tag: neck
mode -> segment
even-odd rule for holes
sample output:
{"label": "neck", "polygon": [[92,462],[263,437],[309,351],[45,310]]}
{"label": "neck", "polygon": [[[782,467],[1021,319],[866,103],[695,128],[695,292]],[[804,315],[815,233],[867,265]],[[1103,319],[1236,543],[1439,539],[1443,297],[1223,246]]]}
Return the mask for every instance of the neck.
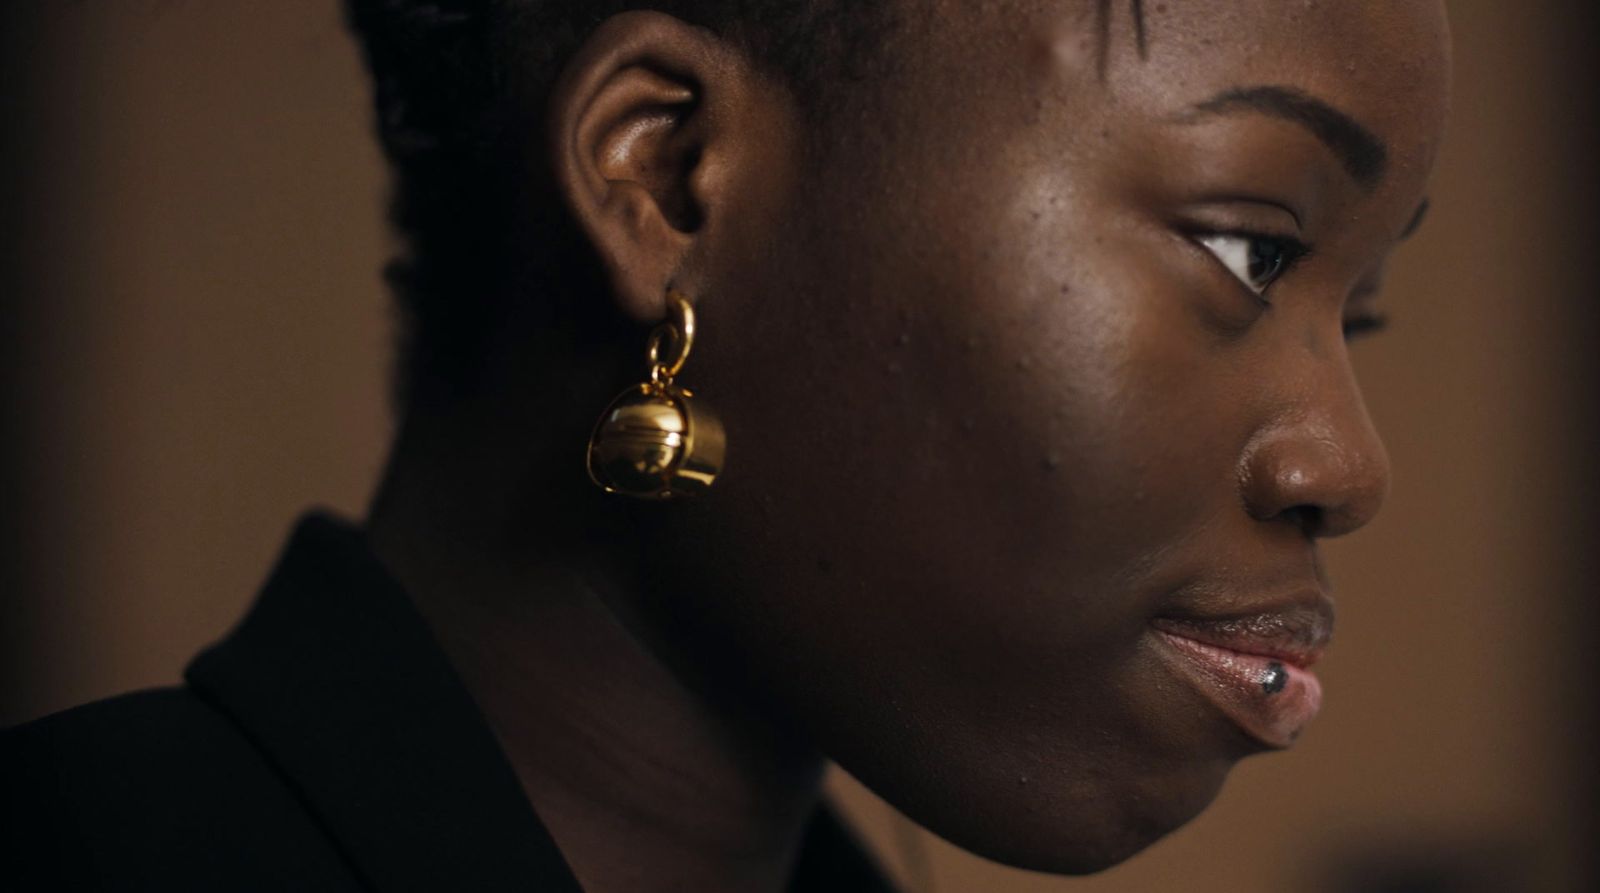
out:
{"label": "neck", "polygon": [[[822,761],[784,741],[774,730],[706,695],[656,655],[652,626],[637,609],[647,577],[634,545],[604,503],[573,485],[587,486],[569,453],[551,457],[530,449],[462,449],[459,445],[519,443],[502,425],[459,418],[430,430],[450,432],[438,438],[405,431],[368,522],[373,551],[411,596],[493,727],[531,802],[585,889],[602,893],[645,893],[656,890],[783,890],[806,822],[815,807]],[[538,468],[563,472],[543,481]],[[472,435],[495,431],[500,440]]]}

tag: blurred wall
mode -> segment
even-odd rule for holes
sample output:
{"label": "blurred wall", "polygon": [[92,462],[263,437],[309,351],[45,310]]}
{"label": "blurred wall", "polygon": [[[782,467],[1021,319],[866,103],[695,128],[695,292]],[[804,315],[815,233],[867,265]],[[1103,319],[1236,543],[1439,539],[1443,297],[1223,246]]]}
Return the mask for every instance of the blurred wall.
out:
{"label": "blurred wall", "polygon": [[4,514],[17,526],[23,589],[4,608],[17,630],[3,719],[16,719],[120,690],[172,681],[187,656],[230,626],[262,578],[294,516],[313,501],[358,514],[374,481],[388,433],[386,378],[390,324],[378,272],[385,254],[383,161],[369,136],[367,85],[333,0],[262,4],[163,0],[69,3],[28,1],[10,13],[18,56],[21,115],[7,116],[8,139],[22,144],[22,211],[8,207],[24,288],[11,296],[11,403],[20,415],[6,421],[13,476]]}
{"label": "blurred wall", "polygon": [[[377,272],[385,256],[383,168],[368,133],[367,86],[333,0],[261,4],[126,0],[90,4],[26,2],[7,7],[3,42],[5,323],[0,327],[5,429],[0,451],[1,724],[131,688],[174,682],[187,657],[226,629],[246,606],[296,513],[314,502],[359,515],[386,446],[389,315]],[[1342,600],[1339,642],[1324,666],[1330,701],[1317,726],[1291,754],[1246,762],[1203,818],[1128,864],[1091,879],[1059,880],[993,867],[914,830],[842,776],[834,784],[892,867],[922,890],[955,891],[1587,890],[1594,815],[1594,704],[1585,689],[1594,623],[1595,300],[1592,88],[1582,67],[1591,15],[1576,2],[1550,2],[1541,16],[1496,0],[1454,1],[1458,70],[1456,111],[1427,226],[1396,258],[1390,281],[1391,332],[1358,348],[1358,366],[1396,466],[1393,496],[1378,523],[1329,552]]]}

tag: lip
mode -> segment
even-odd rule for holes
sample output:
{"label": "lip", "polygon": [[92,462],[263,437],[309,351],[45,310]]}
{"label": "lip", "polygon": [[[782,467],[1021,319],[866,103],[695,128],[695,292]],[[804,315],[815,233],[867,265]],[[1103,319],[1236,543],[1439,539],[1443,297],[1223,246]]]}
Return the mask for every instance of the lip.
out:
{"label": "lip", "polygon": [[1331,602],[1319,592],[1273,609],[1222,616],[1163,616],[1150,621],[1165,661],[1204,698],[1249,736],[1271,749],[1287,749],[1315,717],[1322,702],[1322,685],[1309,668],[1323,655],[1331,636],[1333,618]]}

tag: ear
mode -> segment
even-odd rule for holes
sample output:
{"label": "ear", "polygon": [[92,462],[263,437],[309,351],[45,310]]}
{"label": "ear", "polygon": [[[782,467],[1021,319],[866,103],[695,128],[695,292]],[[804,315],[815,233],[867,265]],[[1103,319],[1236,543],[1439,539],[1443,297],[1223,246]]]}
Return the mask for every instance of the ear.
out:
{"label": "ear", "polygon": [[550,96],[547,132],[556,185],[574,218],[597,251],[621,312],[641,322],[657,321],[665,315],[665,293],[691,253],[707,219],[726,192],[727,165],[719,164],[724,140],[731,138],[726,111],[737,104],[748,74],[742,57],[711,32],[659,12],[626,12],[608,19],[588,38],[567,65]]}

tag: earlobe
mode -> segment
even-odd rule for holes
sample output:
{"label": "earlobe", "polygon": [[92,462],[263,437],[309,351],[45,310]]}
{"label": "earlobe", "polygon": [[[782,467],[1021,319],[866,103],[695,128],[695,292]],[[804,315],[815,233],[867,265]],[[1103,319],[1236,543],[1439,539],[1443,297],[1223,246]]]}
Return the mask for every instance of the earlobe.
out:
{"label": "earlobe", "polygon": [[617,15],[602,24],[571,59],[551,94],[548,119],[549,155],[556,183],[575,220],[594,247],[609,280],[619,310],[640,322],[656,321],[664,316],[666,288],[692,249],[705,214],[700,173],[708,130],[703,122],[727,69],[721,60],[724,51],[714,35],[660,13],[636,12]]}

